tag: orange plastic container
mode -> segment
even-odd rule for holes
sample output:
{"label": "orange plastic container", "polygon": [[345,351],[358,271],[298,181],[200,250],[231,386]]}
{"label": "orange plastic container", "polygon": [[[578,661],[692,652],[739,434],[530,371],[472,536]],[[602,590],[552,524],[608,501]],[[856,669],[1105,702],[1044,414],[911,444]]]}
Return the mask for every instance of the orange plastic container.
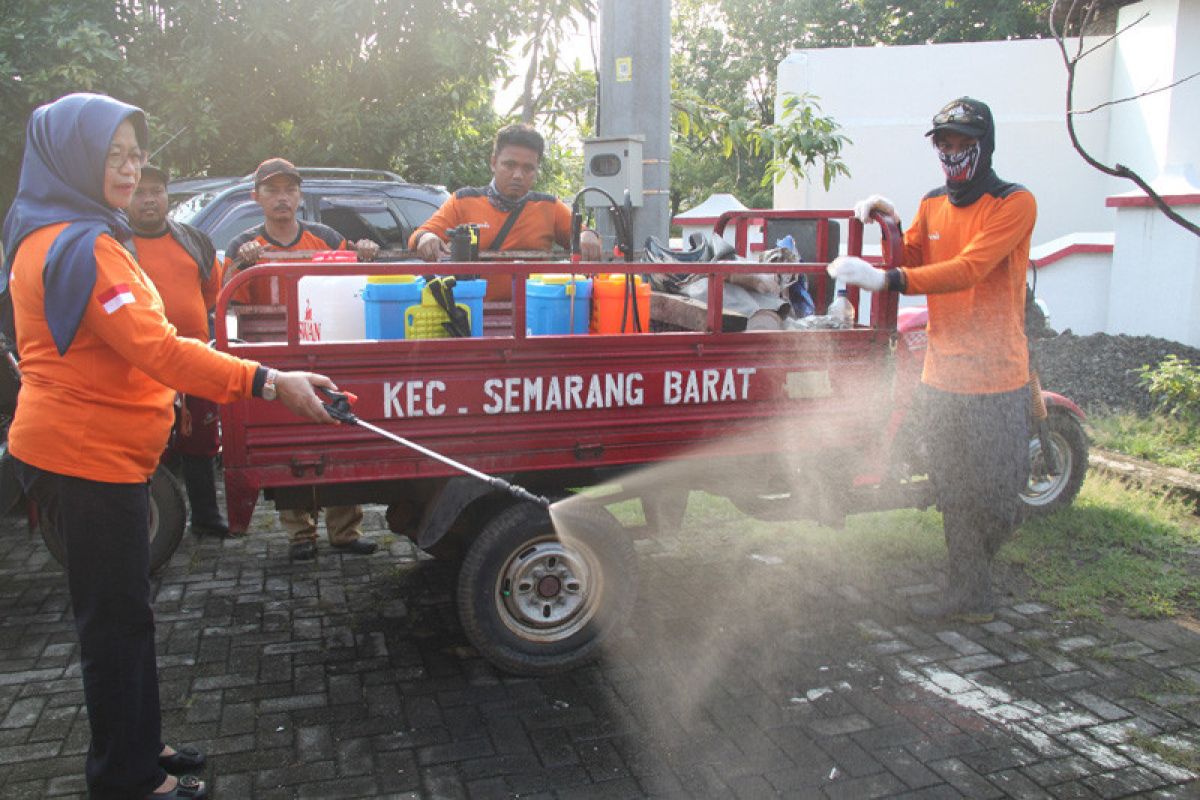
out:
{"label": "orange plastic container", "polygon": [[651,287],[639,276],[634,276],[634,285],[636,296],[636,321],[641,325],[635,325],[634,304],[631,299],[626,307],[626,297],[627,275],[618,273],[596,275],[593,282],[593,310],[591,322],[591,332],[597,334],[611,334],[649,332]]}

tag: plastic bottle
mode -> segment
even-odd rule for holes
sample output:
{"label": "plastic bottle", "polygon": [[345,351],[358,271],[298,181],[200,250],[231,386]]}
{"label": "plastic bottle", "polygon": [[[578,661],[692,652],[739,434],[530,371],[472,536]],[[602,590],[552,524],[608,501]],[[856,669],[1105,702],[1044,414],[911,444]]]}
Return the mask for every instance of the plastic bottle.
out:
{"label": "plastic bottle", "polygon": [[854,305],[849,301],[846,288],[839,288],[833,302],[829,305],[827,315],[835,320],[837,328],[853,328],[856,321],[856,314]]}

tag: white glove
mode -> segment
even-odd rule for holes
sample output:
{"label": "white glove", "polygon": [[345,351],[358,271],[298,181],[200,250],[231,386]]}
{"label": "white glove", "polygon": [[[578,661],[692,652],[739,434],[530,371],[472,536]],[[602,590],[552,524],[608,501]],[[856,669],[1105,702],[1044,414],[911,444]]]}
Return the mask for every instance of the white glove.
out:
{"label": "white glove", "polygon": [[854,217],[866,225],[871,222],[871,212],[877,211],[898,221],[899,219],[894,206],[891,201],[878,193],[856,203],[854,207]]}
{"label": "white glove", "polygon": [[878,291],[883,289],[886,283],[886,273],[876,268],[861,258],[850,256],[842,256],[831,262],[827,267],[828,274],[835,279],[844,283],[856,285],[871,291]]}

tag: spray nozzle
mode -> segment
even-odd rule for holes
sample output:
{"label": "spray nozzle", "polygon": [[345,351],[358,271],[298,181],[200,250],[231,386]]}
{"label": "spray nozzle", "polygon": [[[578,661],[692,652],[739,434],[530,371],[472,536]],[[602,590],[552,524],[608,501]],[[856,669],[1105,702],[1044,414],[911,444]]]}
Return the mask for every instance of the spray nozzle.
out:
{"label": "spray nozzle", "polygon": [[314,387],[318,393],[327,399],[322,405],[331,417],[341,422],[356,423],[358,419],[351,409],[352,405],[357,401],[357,396],[348,392],[338,392],[318,386]]}

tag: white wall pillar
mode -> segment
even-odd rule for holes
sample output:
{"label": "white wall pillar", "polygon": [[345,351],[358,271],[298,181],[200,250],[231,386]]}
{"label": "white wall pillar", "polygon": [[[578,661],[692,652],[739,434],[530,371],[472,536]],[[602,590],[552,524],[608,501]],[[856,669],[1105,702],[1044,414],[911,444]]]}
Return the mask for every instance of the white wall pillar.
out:
{"label": "white wall pillar", "polygon": [[1195,0],[1144,0],[1121,8],[1117,28],[1124,29],[1114,43],[1116,50],[1113,70],[1112,99],[1139,97],[1137,101],[1112,106],[1107,164],[1125,164],[1149,181],[1165,174],[1182,172],[1200,162],[1200,79],[1191,80],[1167,90],[1156,92],[1200,70],[1200,47],[1195,46],[1200,33],[1200,3]]}
{"label": "white wall pillar", "polygon": [[[1200,49],[1194,45],[1200,35],[1200,0],[1145,0],[1121,8],[1117,27],[1131,26],[1117,37],[1113,76],[1112,100],[1144,95],[1136,101],[1113,106],[1107,163],[1127,165],[1149,182],[1177,213],[1200,225],[1200,78],[1155,93],[1200,70]],[[1200,347],[1200,239],[1165,217],[1135,185],[1122,180],[1126,193],[1108,199],[1106,204],[1117,209],[1107,332],[1157,336]]]}
{"label": "white wall pillar", "polygon": [[[1126,195],[1110,199],[1109,204],[1117,206],[1117,214],[1109,311],[1106,331],[1113,334],[1148,335],[1175,340],[1193,347],[1200,347],[1200,239],[1167,218],[1144,197]],[[1195,224],[1200,224],[1200,192],[1189,197],[1176,195],[1172,202],[1173,209]]]}

